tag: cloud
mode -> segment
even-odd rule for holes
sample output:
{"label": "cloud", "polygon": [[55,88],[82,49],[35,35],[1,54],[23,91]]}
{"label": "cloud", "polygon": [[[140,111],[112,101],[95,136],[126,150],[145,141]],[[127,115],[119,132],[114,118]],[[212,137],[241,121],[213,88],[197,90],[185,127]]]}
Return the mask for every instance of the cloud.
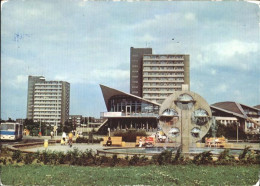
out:
{"label": "cloud", "polygon": [[211,69],[210,73],[211,71],[211,75],[216,75],[217,71],[215,69]]}
{"label": "cloud", "polygon": [[235,69],[244,70],[251,70],[256,68],[260,69],[259,65],[257,65],[259,56],[259,44],[256,42],[249,42],[237,40],[231,40],[229,41],[209,44],[205,46],[200,46],[197,50],[197,55],[194,50],[191,54],[195,54],[194,62],[190,63],[193,69],[200,68],[203,66],[214,67],[227,67]]}
{"label": "cloud", "polygon": [[93,70],[89,70],[89,72],[79,71],[77,73],[73,74],[69,74],[61,73],[58,75],[54,76],[54,79],[66,81],[73,84],[82,84],[89,85],[87,84],[97,85],[101,83],[117,82],[124,81],[122,82],[129,81],[129,79],[130,75],[129,70],[111,69],[91,69]]}
{"label": "cloud", "polygon": [[184,16],[186,20],[191,21],[195,21],[196,19],[196,15],[193,13],[186,13]]}
{"label": "cloud", "polygon": [[186,27],[188,25],[194,24],[196,22],[196,18],[195,14],[188,12],[190,13],[186,13],[172,12],[174,13],[158,14],[154,15],[152,18],[140,21],[140,22],[134,24],[127,27],[126,28],[133,30],[139,31],[150,30],[151,33],[156,32],[154,31],[162,30],[166,31],[165,28],[169,29],[168,31],[174,29],[172,28],[176,28],[178,29]]}
{"label": "cloud", "polygon": [[[224,3],[196,2],[137,2],[129,3],[125,2],[115,3],[108,2],[62,1],[22,1],[14,0],[3,7],[2,16],[1,55],[2,65],[3,99],[12,99],[9,95],[16,96],[13,100],[20,99],[22,93],[26,102],[27,75],[43,75],[48,80],[62,80],[70,82],[74,92],[82,91],[79,96],[71,97],[71,101],[77,99],[77,103],[71,102],[71,112],[84,114],[84,110],[92,110],[92,104],[83,104],[81,100],[86,100],[95,96],[95,100],[102,100],[100,89],[95,87],[100,83],[129,92],[130,46],[141,48],[147,46],[153,48],[153,53],[184,53],[190,55],[191,87],[211,102],[218,100],[233,100],[235,95],[239,99],[244,96],[248,103],[256,103],[259,87],[255,81],[259,76],[260,67],[259,62],[259,44],[256,39],[259,34],[258,18],[255,13],[260,10],[245,2],[237,3],[230,2]],[[27,34],[31,37],[24,37],[15,43],[14,35],[18,33],[23,35]],[[7,101],[2,103],[3,107],[13,110]],[[241,93],[229,91],[229,87],[233,87]],[[98,103],[94,112],[99,113]],[[85,93],[92,89],[91,95]],[[26,108],[25,102],[21,107]]]}
{"label": "cloud", "polygon": [[206,50],[207,52],[211,51],[216,53],[219,56],[217,57],[226,58],[231,58],[237,55],[250,55],[250,53],[254,53],[258,51],[259,49],[258,43],[250,43],[237,40],[232,40],[232,41],[220,43],[216,43],[208,45]]}

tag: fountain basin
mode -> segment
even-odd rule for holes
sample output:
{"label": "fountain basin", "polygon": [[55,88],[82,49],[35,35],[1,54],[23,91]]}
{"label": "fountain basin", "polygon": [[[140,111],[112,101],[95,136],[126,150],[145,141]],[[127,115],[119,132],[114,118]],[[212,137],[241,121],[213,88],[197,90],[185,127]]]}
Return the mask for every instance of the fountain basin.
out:
{"label": "fountain basin", "polygon": [[[97,154],[104,155],[115,155],[113,154],[120,155],[126,155],[124,156],[133,155],[141,155],[150,156],[157,155],[166,150],[172,150],[174,154],[175,153],[177,152],[177,147],[166,147],[168,148],[162,147],[149,147],[145,148],[107,148],[99,150],[98,148],[97,153]],[[189,150],[188,154],[191,155],[195,155],[201,153],[205,151],[211,151],[211,153],[215,156],[219,155],[219,154],[225,150],[224,148],[199,148],[195,147],[197,148],[189,148]],[[230,154],[236,156],[237,156],[244,150],[242,149],[236,149],[232,148],[231,150],[230,148]],[[256,151],[259,153],[259,150],[253,149]]]}

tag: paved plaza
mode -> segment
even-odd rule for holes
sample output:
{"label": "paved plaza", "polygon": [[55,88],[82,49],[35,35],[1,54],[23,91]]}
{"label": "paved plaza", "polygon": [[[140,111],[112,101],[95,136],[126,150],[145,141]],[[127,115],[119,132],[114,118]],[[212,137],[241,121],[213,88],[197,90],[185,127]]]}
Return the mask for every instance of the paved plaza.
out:
{"label": "paved plaza", "polygon": [[101,149],[104,147],[99,144],[89,144],[83,143],[85,144],[78,143],[74,143],[71,148],[69,145],[62,145],[59,143],[55,143],[57,144],[49,144],[47,148],[45,149],[43,145],[39,147],[26,148],[26,151],[34,152],[47,150],[54,151],[58,151],[67,152],[76,148],[81,151],[90,150],[90,149],[94,152],[98,152],[95,150],[100,149]]}

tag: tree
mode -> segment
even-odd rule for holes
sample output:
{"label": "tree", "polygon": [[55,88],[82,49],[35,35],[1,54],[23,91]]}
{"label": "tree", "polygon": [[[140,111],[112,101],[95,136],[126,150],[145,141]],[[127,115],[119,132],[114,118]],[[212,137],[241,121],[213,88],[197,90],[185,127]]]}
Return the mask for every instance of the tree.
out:
{"label": "tree", "polygon": [[10,118],[8,118],[8,122],[16,122]]}
{"label": "tree", "polygon": [[24,128],[29,130],[32,135],[33,133],[38,134],[39,128],[39,123],[35,123],[32,119],[28,119],[26,118],[24,122]]}
{"label": "tree", "polygon": [[63,131],[67,133],[72,132],[70,131],[74,130],[73,126],[71,121],[65,121],[63,128]]}
{"label": "tree", "polygon": [[[211,125],[211,127],[207,134],[206,133],[205,137],[219,137],[223,136],[229,139],[236,139],[237,135],[237,127],[235,123],[231,123],[227,125],[221,124],[218,120],[216,123],[216,126]],[[246,139],[246,135],[242,128],[240,127],[238,128],[239,138],[242,139]],[[214,130],[216,131],[214,135]]]}

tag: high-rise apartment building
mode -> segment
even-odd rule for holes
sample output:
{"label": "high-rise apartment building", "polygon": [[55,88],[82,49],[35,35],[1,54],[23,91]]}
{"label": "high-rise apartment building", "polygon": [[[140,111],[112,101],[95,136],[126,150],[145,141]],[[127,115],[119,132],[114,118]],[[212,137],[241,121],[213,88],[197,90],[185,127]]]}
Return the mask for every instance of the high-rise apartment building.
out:
{"label": "high-rise apartment building", "polygon": [[32,119],[36,122],[43,122],[50,125],[59,125],[60,123],[64,124],[69,118],[69,114],[70,92],[70,83],[63,81],[46,81],[43,76],[28,76],[28,89],[27,112],[27,118]]}
{"label": "high-rise apartment building", "polygon": [[28,86],[27,103],[27,119],[33,119],[33,113],[34,97],[34,87],[35,83],[41,82],[45,82],[45,78],[42,76],[29,76],[28,79]]}
{"label": "high-rise apartment building", "polygon": [[151,101],[156,102],[161,104],[164,100],[166,98],[174,92],[178,90],[182,90],[182,85],[185,84],[190,85],[189,62],[189,55],[175,54],[158,55],[154,54],[148,54],[150,55],[145,54],[143,57],[142,84],[142,96],[143,98]]}
{"label": "high-rise apartment building", "polygon": [[130,93],[137,96],[142,97],[142,77],[143,59],[143,55],[146,54],[152,54],[152,48],[135,48],[131,47],[130,50]]}

